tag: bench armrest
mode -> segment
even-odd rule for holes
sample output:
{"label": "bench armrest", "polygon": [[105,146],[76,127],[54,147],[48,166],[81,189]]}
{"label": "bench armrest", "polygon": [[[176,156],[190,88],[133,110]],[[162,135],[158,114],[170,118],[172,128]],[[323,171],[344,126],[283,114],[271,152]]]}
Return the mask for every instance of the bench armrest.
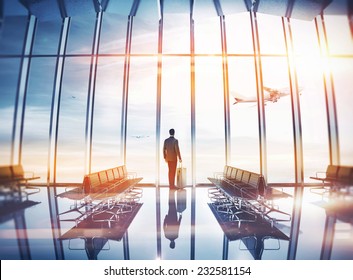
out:
{"label": "bench armrest", "polygon": [[222,179],[224,177],[224,173],[222,172],[214,172],[213,178],[214,177],[216,179]]}
{"label": "bench armrest", "polygon": [[24,178],[31,178],[35,177],[35,175],[33,171],[25,171],[23,175]]}
{"label": "bench armrest", "polygon": [[323,171],[320,171],[316,172],[316,178],[322,178],[322,179],[326,178],[327,172]]}
{"label": "bench armrest", "polygon": [[127,177],[131,179],[133,179],[137,177],[137,172],[127,172]]}

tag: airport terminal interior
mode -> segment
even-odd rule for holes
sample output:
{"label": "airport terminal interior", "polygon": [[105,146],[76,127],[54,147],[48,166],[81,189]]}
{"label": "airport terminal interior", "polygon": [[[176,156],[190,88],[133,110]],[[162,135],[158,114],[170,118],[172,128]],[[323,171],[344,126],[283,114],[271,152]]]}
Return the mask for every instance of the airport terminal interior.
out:
{"label": "airport terminal interior", "polygon": [[[353,253],[353,2],[348,0],[48,0],[0,0],[0,260],[333,260],[353,260]],[[168,181],[168,166],[164,158],[163,146],[171,128],[175,130],[182,160],[178,164],[174,187]]]}

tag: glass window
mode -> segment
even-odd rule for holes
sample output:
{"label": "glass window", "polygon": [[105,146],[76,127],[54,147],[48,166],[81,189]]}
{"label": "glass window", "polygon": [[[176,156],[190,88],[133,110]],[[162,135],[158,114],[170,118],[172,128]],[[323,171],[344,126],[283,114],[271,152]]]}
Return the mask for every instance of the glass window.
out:
{"label": "glass window", "polygon": [[327,34],[329,49],[330,54],[353,54],[353,43],[351,31],[349,26],[348,17],[346,16],[325,16],[325,25]]}
{"label": "glass window", "polygon": [[62,21],[53,21],[45,22],[37,21],[37,25],[35,35],[33,50],[33,54],[43,55],[48,54],[57,54],[59,42],[61,34]]}
{"label": "glass window", "polygon": [[40,181],[45,182],[47,178],[48,148],[49,144],[49,130],[54,77],[55,72],[56,60],[55,58],[33,58],[31,63],[27,93],[26,107],[23,139],[22,162],[26,170],[30,170],[40,177]]}
{"label": "glass window", "polygon": [[289,86],[287,58],[267,57],[262,59],[262,65],[263,81],[264,87],[266,87],[277,90],[285,95],[273,100],[274,101],[269,100],[271,92],[264,90],[264,99],[267,100],[265,109],[267,144],[267,160],[268,182],[271,183],[283,182],[290,183],[295,182],[294,175],[294,152],[293,135],[292,110]]}
{"label": "glass window", "polygon": [[166,14],[163,20],[163,53],[180,53],[178,54],[190,53],[190,14]]}
{"label": "glass window", "polygon": [[72,17],[69,29],[69,33],[67,47],[67,54],[92,54],[92,47],[94,36],[96,17],[91,14],[88,16],[76,16]]}
{"label": "glass window", "polygon": [[162,67],[162,83],[161,126],[161,144],[160,142],[161,154],[161,176],[160,180],[161,184],[167,184],[168,180],[168,169],[163,157],[163,148],[164,140],[169,137],[169,129],[174,128],[175,130],[175,136],[178,140],[183,163],[183,167],[187,167],[187,184],[191,184],[191,112],[190,83],[190,58],[180,57],[164,57]]}
{"label": "glass window", "polygon": [[258,29],[260,41],[261,54],[286,54],[284,35],[283,37],[283,30],[281,17],[263,14],[257,14]]}
{"label": "glass window", "polygon": [[[291,19],[290,23],[291,23],[292,36],[293,42],[293,50],[295,55],[305,59],[309,59],[310,61],[315,60],[315,61],[319,60],[320,53],[320,49],[317,36],[316,29],[314,21],[307,21]],[[312,66],[315,68],[311,69],[319,72],[320,68],[316,66],[318,65]]]}
{"label": "glass window", "polygon": [[260,172],[259,143],[258,118],[256,82],[254,64],[254,59],[245,57],[241,58],[236,58],[228,58],[230,102],[231,144],[231,159],[232,165],[241,168],[255,172]]}
{"label": "glass window", "polygon": [[131,57],[129,89],[128,100],[127,142],[127,160],[128,170],[137,172],[138,176],[143,177],[144,182],[150,183],[155,181],[156,155],[156,118],[157,66],[157,60],[153,57]]}
{"label": "glass window", "polygon": [[210,183],[206,178],[212,176],[214,172],[223,171],[225,161],[224,120],[224,110],[222,61],[222,57],[196,57],[195,62],[195,78],[196,120],[196,179],[197,183]]}
{"label": "glass window", "polygon": [[326,108],[322,67],[322,62],[316,32],[314,21],[310,21],[291,20],[291,24],[296,68],[298,80],[298,84],[300,91],[300,103],[302,127],[303,154],[304,160],[304,174],[305,180],[310,180],[309,177],[314,176],[317,171],[324,171],[329,163],[328,131],[327,124]]}
{"label": "glass window", "polygon": [[341,164],[346,165],[353,165],[353,124],[352,126],[353,114],[352,107],[353,101],[353,97],[352,93],[353,83],[351,76],[353,69],[353,58],[346,58],[344,59],[340,58],[332,59],[331,57],[331,67],[334,81],[337,109],[338,127],[340,150],[340,158]]}
{"label": "glass window", "polygon": [[143,18],[138,17],[134,17],[133,20],[132,42],[131,49],[131,53],[136,54],[154,54],[158,53],[158,30],[159,24],[157,20],[152,22],[143,20]]}
{"label": "glass window", "polygon": [[17,54],[22,54],[23,50],[24,41],[26,36],[26,32],[28,20],[28,16],[5,16],[3,24],[1,27],[0,39],[0,54],[12,55]]}
{"label": "glass window", "polygon": [[11,161],[11,150],[12,134],[14,113],[17,89],[18,85],[18,79],[20,68],[20,59],[10,58],[0,59],[0,124],[0,164],[9,164]]}
{"label": "glass window", "polygon": [[127,16],[122,16],[115,14],[103,13],[103,18],[101,32],[99,52],[103,54],[111,54],[116,53],[118,54],[125,53],[126,39],[127,26],[128,18]]}
{"label": "glass window", "polygon": [[205,19],[198,19],[194,21],[195,53],[200,54],[221,54],[222,52],[221,38],[220,21],[220,17],[213,17]]}
{"label": "glass window", "polygon": [[122,97],[123,83],[124,61],[124,57],[101,57],[98,61],[95,96],[93,127],[92,160],[92,170],[98,171],[118,166],[118,163],[122,163],[120,151],[121,145],[120,141],[121,129],[121,117]]}
{"label": "glass window", "polygon": [[239,13],[232,15],[226,16],[226,20],[227,52],[229,54],[238,54],[242,53],[246,54],[253,53],[253,45],[251,25],[250,17],[249,13]]}
{"label": "glass window", "polygon": [[85,133],[86,115],[89,73],[91,60],[88,58],[67,58],[65,62],[60,108],[59,123],[58,148],[57,161],[57,182],[82,182],[84,173],[85,159]]}

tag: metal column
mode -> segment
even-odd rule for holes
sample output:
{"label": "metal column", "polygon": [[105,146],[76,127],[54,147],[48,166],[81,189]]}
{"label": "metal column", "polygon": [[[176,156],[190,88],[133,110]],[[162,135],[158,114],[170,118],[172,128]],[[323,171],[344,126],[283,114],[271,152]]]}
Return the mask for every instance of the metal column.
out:
{"label": "metal column", "polygon": [[63,19],[62,27],[58,49],[53,88],[51,107],[50,123],[49,132],[49,143],[48,160],[47,181],[48,185],[56,182],[56,162],[57,154],[58,132],[59,121],[60,107],[61,97],[62,83],[64,68],[66,50],[69,30],[71,21],[71,17],[68,17]]}
{"label": "metal column", "polygon": [[194,26],[194,21],[192,15],[192,13],[190,13],[190,84],[191,106],[191,157],[192,167],[191,165],[192,186],[195,187],[196,185],[196,129],[195,124],[196,120],[195,109],[196,104],[195,97],[196,99],[195,92],[195,49]]}
{"label": "metal column", "polygon": [[339,138],[338,127],[337,114],[335,93],[333,77],[330,68],[330,56],[325,24],[323,15],[316,17],[315,20],[315,24],[317,33],[318,41],[320,47],[321,53],[321,57],[324,63],[323,76],[324,89],[325,93],[326,109],[328,130],[329,140],[329,146],[330,164],[340,164],[340,159]]}
{"label": "metal column", "polygon": [[163,15],[159,21],[158,42],[158,50],[157,73],[157,89],[156,112],[156,176],[155,180],[156,188],[156,221],[157,243],[157,259],[161,259],[162,255],[162,243],[161,239],[162,233],[161,217],[160,192],[160,160],[161,154],[160,150],[161,132],[161,98],[162,94],[161,90],[162,82],[162,61],[163,39]]}
{"label": "metal column", "polygon": [[127,121],[128,99],[129,80],[130,66],[130,58],[131,48],[132,32],[133,20],[133,16],[129,15],[128,17],[127,32],[126,36],[125,57],[124,69],[123,86],[122,106],[121,129],[121,157],[123,160],[123,164],[126,164],[126,150],[127,128]]}
{"label": "metal column", "polygon": [[162,78],[162,56],[163,34],[163,16],[159,21],[158,45],[158,50],[157,73],[157,89],[156,112],[156,177],[155,179],[156,187],[159,187],[160,181],[160,159],[161,155],[160,150],[161,149],[160,144],[161,138],[160,140],[161,134],[161,98],[162,92],[161,94]]}
{"label": "metal column", "polygon": [[266,134],[265,108],[263,93],[263,85],[262,68],[261,59],[260,44],[258,28],[257,23],[257,17],[255,12],[249,12],[251,24],[253,45],[254,59],[255,72],[257,93],[257,98],[258,120],[259,140],[260,162],[260,172],[267,180],[267,157]]}
{"label": "metal column", "polygon": [[97,74],[99,46],[101,30],[103,16],[103,12],[98,12],[96,16],[95,30],[94,35],[92,47],[89,83],[87,102],[86,118],[85,137],[86,146],[85,157],[85,174],[91,173],[92,148],[93,128],[94,112],[95,96],[96,80]]}
{"label": "metal column", "polygon": [[303,151],[302,136],[301,117],[298,84],[295,63],[293,43],[290,18],[282,18],[283,33],[285,41],[287,60],[289,81],[290,85],[292,117],[294,145],[295,171],[295,179],[294,202],[292,213],[292,218],[289,247],[288,254],[288,259],[292,260],[296,258],[296,254],[299,235],[301,215],[301,208],[304,189],[304,182]]}
{"label": "metal column", "polygon": [[229,96],[229,92],[228,69],[227,48],[226,33],[226,29],[225,18],[223,14],[220,18],[221,41],[222,49],[222,59],[223,79],[223,83],[224,105],[224,115],[225,137],[225,164],[229,166],[230,160],[231,149],[230,142],[231,144],[230,137],[230,119]]}
{"label": "metal column", "polygon": [[22,149],[24,122],[25,113],[26,105],[26,101],[28,82],[33,45],[37,22],[36,18],[33,16],[29,16],[25,39],[23,46],[18,83],[15,101],[14,110],[14,115],[12,135],[11,150],[11,164],[21,163],[22,157]]}
{"label": "metal column", "polygon": [[349,25],[352,38],[353,40],[353,2],[351,1],[347,1],[348,3],[347,2],[348,8],[348,21]]}

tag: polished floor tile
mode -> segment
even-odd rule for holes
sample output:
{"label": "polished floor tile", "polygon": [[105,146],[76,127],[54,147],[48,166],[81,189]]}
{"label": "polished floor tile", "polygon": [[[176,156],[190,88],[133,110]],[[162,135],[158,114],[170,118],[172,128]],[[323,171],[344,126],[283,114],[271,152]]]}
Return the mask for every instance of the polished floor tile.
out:
{"label": "polished floor tile", "polygon": [[[142,187],[142,194],[129,205],[119,205],[88,215],[88,208],[73,196],[57,195],[65,193],[65,188],[57,188],[56,192],[51,188],[40,187],[38,192],[31,194],[25,202],[13,204],[1,201],[0,230],[0,256],[1,260],[12,259],[54,259],[77,260],[95,259],[166,260],[220,260],[224,259],[237,260],[250,260],[254,259],[275,260],[298,259],[310,260],[327,259],[353,259],[353,235],[351,198],[332,204],[332,199],[325,195],[314,193],[306,188],[301,202],[295,203],[293,196],[273,201],[272,206],[289,215],[270,220],[244,212],[232,216],[226,213],[216,200],[210,196],[208,187],[186,188],[182,190],[170,190],[166,187]],[[294,195],[293,189],[286,187],[285,192]],[[342,207],[345,202],[349,208]]]}

